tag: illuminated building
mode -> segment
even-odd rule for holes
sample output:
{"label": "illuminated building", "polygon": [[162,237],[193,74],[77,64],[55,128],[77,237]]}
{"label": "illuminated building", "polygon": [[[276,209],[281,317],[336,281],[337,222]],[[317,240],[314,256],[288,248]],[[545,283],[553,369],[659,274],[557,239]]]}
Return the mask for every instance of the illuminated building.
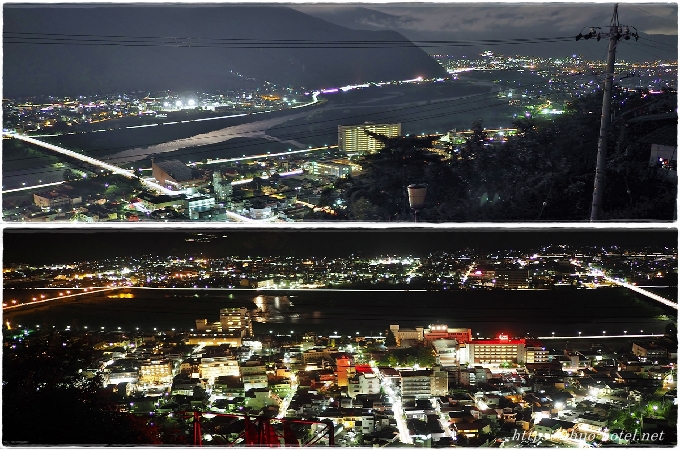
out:
{"label": "illuminated building", "polygon": [[190,211],[205,207],[213,207],[215,204],[215,198],[208,196],[197,196],[195,197],[188,198],[183,202]]}
{"label": "illuminated building", "polygon": [[357,164],[352,163],[345,159],[337,159],[339,160],[319,161],[312,161],[307,164],[308,170],[315,175],[323,175],[341,178],[354,175],[361,170],[361,166]]}
{"label": "illuminated building", "polygon": [[490,369],[479,366],[475,366],[467,369],[461,370],[459,373],[459,384],[466,386],[472,386],[477,385],[481,383],[486,383],[492,376]]}
{"label": "illuminated building", "polygon": [[199,367],[200,378],[203,379],[208,380],[209,384],[213,384],[215,378],[222,376],[240,376],[240,370],[238,362],[236,359],[229,357],[213,357],[211,358],[202,358]]}
{"label": "illuminated building", "polygon": [[454,367],[458,366],[458,343],[456,340],[444,339],[438,339],[431,342],[436,355],[437,363],[438,364],[443,367]]}
{"label": "illuminated building", "polygon": [[353,398],[360,394],[380,394],[380,379],[373,373],[358,373],[348,380],[348,395]]}
{"label": "illuminated building", "polygon": [[119,370],[113,371],[109,373],[105,376],[105,381],[107,385],[117,385],[121,383],[136,383],[139,378],[139,374],[138,370],[134,369],[127,369],[123,370]]}
{"label": "illuminated building", "polygon": [[215,171],[213,174],[213,183],[212,181],[213,188],[217,201],[222,202],[226,202],[228,207],[230,206],[231,198],[233,194],[233,188],[231,182],[223,179],[221,172]]}
{"label": "illuminated building", "polygon": [[173,196],[169,195],[156,195],[146,192],[138,193],[137,199],[146,209],[153,211],[167,208],[165,207],[178,208],[183,207],[186,197],[182,194]]}
{"label": "illuminated building", "polygon": [[172,368],[172,362],[165,360],[151,360],[141,364],[139,371],[139,383],[160,384],[172,382],[173,375]]}
{"label": "illuminated building", "polygon": [[33,194],[34,202],[36,206],[43,208],[55,209],[64,208],[69,209],[71,206],[82,203],[82,198],[78,196],[72,197],[64,193],[53,190],[54,191],[43,191]]}
{"label": "illuminated building", "polygon": [[495,277],[496,281],[495,286],[500,288],[513,289],[527,289],[529,286],[529,277],[528,270],[495,270]]}
{"label": "illuminated building", "polygon": [[[192,333],[187,336],[187,343],[190,345],[210,345],[210,346],[226,344],[235,347],[239,347],[243,344],[241,332],[225,333],[217,331],[213,332],[211,328],[210,330],[204,330],[210,332],[198,333]],[[219,327],[219,322],[217,324]]]}
{"label": "illuminated building", "polygon": [[249,310],[245,307],[234,307],[230,308],[222,308],[220,311],[220,322],[223,331],[234,332],[240,332],[242,337],[252,336],[252,325]]}
{"label": "illuminated building", "polygon": [[461,344],[459,351],[459,359],[462,364],[478,365],[476,364],[497,365],[502,363],[523,364],[526,362],[526,351],[524,339],[509,339],[507,335],[501,334],[498,339],[493,339],[475,340],[465,344]]}
{"label": "illuminated building", "polygon": [[366,123],[362,125],[344,126],[338,126],[338,146],[339,150],[350,153],[363,152],[373,153],[383,148],[383,145],[374,138],[370,136],[367,132],[383,135],[389,137],[396,137],[401,135],[401,123],[389,124],[378,124]]}
{"label": "illuminated building", "polygon": [[447,325],[435,324],[429,326],[428,330],[424,330],[424,339],[427,341],[441,339],[453,339],[461,343],[466,343],[472,341],[472,333],[470,328],[449,328]]}
{"label": "illuminated building", "polygon": [[244,388],[247,392],[250,389],[262,389],[268,387],[268,377],[266,371],[266,367],[262,364],[256,364],[252,365],[248,365],[240,366],[240,371],[244,386]]}
{"label": "illuminated building", "polygon": [[402,328],[398,325],[390,325],[390,330],[394,335],[396,339],[397,345],[401,345],[402,340],[409,340],[424,341],[424,327],[416,327],[412,329]]}
{"label": "illuminated building", "polygon": [[351,355],[342,353],[337,355],[335,360],[336,366],[336,377],[338,386],[348,386],[348,381],[350,376],[355,373],[354,361]]}
{"label": "illuminated building", "polygon": [[660,345],[655,342],[647,343],[634,342],[632,346],[632,353],[640,358],[641,362],[645,362],[649,359],[657,359],[664,358],[668,357],[668,350],[664,347]]}
{"label": "illuminated building", "polygon": [[400,376],[402,397],[425,398],[436,396],[448,395],[448,372],[442,371],[440,367],[435,367],[434,369],[430,369],[407,371],[399,371]]}
{"label": "illuminated building", "polygon": [[550,353],[546,348],[541,346],[540,342],[531,342],[533,343],[526,342],[526,363],[541,363],[548,362],[549,354]]}

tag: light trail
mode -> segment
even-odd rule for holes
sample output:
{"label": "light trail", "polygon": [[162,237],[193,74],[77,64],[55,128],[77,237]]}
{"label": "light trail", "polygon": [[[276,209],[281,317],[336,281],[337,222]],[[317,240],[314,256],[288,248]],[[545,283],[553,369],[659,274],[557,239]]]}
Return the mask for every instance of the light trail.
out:
{"label": "light trail", "polygon": [[464,285],[468,278],[471,272],[473,271],[476,266],[476,262],[473,262],[469,267],[465,274],[462,278],[461,276],[461,286]]}
{"label": "light trail", "polygon": [[[121,287],[101,287],[99,288],[90,288],[93,290],[73,294],[61,295],[55,297],[38,300],[31,301],[26,303],[22,303],[14,305],[3,306],[3,311],[10,310],[22,307],[32,306],[37,304],[77,297],[80,296],[85,295],[118,289]],[[73,288],[66,288],[67,289],[69,290]]]}
{"label": "light trail", "polygon": [[[607,281],[622,287],[625,287],[635,292],[645,296],[665,305],[678,310],[678,304],[663,297],[643,289],[639,287],[621,280],[607,276],[603,270],[587,267],[588,275],[603,278]],[[571,263],[580,267],[584,267],[578,260],[572,260]]]}
{"label": "light trail", "polygon": [[[297,175],[303,174],[303,170],[301,169],[291,171],[278,174],[282,177]],[[246,179],[235,181],[234,181],[230,184],[233,186],[237,185],[246,184],[251,182],[254,180],[251,178],[247,179]],[[261,179],[265,180],[271,178],[268,176],[262,176]]]}
{"label": "light trail", "polygon": [[625,287],[635,292],[657,301],[667,306],[669,306],[677,310],[678,310],[678,304],[651,292],[644,290],[639,287],[626,282],[620,281],[610,277],[602,275],[606,280],[620,286]]}
{"label": "light trail", "polygon": [[36,185],[31,186],[27,186],[19,188],[4,190],[2,192],[3,194],[16,192],[35,189],[39,189],[41,188],[59,185],[65,183],[64,181],[58,181],[60,182],[47,183],[43,183]]}
{"label": "light trail", "polygon": [[[295,291],[310,292],[310,288],[271,288],[273,289],[259,288],[255,289],[251,288],[237,288],[197,287],[179,287],[181,288],[163,287],[137,286],[117,286],[112,289],[138,289],[161,290],[175,289],[178,290],[204,290],[227,291],[244,291],[253,292],[276,291]],[[425,289],[411,290],[400,290],[392,289],[388,290],[382,289],[342,289],[324,288],[323,291],[340,292],[429,292]],[[76,289],[74,288],[63,288],[66,289]],[[43,288],[33,288],[39,290]]]}
{"label": "light trail", "polygon": [[239,222],[256,222],[256,220],[234,213],[230,211],[226,211],[226,215],[231,218]]}
{"label": "light trail", "polygon": [[14,133],[3,132],[3,135],[8,136],[36,145],[46,148],[53,151],[88,163],[105,169],[130,179],[137,178],[144,184],[154,190],[169,195],[177,195],[182,192],[170,190],[156,183],[143,179],[137,177],[133,172],[88,156],[76,152],[56,145],[47,143],[27,136]]}
{"label": "light trail", "polygon": [[[168,195],[178,195],[184,193],[183,189],[175,191],[166,188],[152,181],[136,176],[133,172],[119,167],[73,151],[62,147],[51,144],[26,136],[14,133],[3,132],[3,135],[7,135],[26,142],[31,143],[68,156],[75,158],[93,165],[101,167],[112,172],[126,177],[131,179],[136,178],[143,184],[155,191]],[[261,222],[232,212],[227,212],[227,216],[239,222]]]}
{"label": "light trail", "polygon": [[325,146],[291,151],[269,154],[254,155],[242,157],[234,158],[229,158],[212,160],[205,162],[196,162],[195,164],[199,165],[216,164],[230,162],[234,162],[247,160],[251,160],[274,157],[290,155],[291,154],[303,153],[321,150],[325,150],[339,147],[336,145],[332,145],[330,146]]}
{"label": "light trail", "polygon": [[556,339],[554,340],[575,339],[594,339],[627,338],[640,338],[659,337],[663,337],[665,334],[634,334],[612,335],[608,335],[604,334],[602,335],[597,335],[585,336],[581,335],[575,336],[539,336],[538,339],[543,340],[549,340]]}

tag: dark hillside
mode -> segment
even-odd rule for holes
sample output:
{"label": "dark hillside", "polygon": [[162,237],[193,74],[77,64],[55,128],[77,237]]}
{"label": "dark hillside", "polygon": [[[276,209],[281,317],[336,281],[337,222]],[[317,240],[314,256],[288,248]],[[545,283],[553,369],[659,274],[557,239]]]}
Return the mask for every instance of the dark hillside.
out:
{"label": "dark hillside", "polygon": [[[239,87],[250,78],[282,85],[302,86],[312,89],[370,81],[445,76],[445,71],[423,51],[396,32],[351,30],[285,7],[271,6],[113,6],[109,5],[66,7],[44,5],[33,7],[4,6],[4,97],[45,94],[65,95],[143,90],[207,90]],[[393,48],[369,48],[366,41],[401,41]],[[249,43],[256,47],[273,47],[261,41],[275,41],[274,48],[233,48]],[[343,48],[327,48],[330,42],[349,41]],[[73,35],[79,35],[77,45],[72,44]]]}

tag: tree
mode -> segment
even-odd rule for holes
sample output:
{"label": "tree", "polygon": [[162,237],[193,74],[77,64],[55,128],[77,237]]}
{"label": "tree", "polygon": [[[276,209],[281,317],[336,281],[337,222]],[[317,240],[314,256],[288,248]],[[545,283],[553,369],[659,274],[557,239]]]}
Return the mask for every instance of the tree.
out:
{"label": "tree", "polygon": [[261,190],[262,185],[264,180],[259,176],[254,176],[251,181],[250,184],[253,188],[255,190]]}
{"label": "tree", "polygon": [[[345,191],[345,197],[351,209],[357,202],[359,211],[369,211],[381,220],[406,220],[409,212],[405,186],[414,182],[428,183],[427,204],[420,214],[423,221],[574,220],[588,219],[590,213],[599,129],[599,121],[593,119],[601,107],[601,94],[596,93],[573,100],[562,115],[551,118],[523,118],[513,123],[518,132],[502,143],[487,139],[481,120],[472,124],[470,136],[465,143],[452,151],[450,161],[445,161],[426,149],[430,144],[413,137],[388,138],[373,136],[386,145],[379,153],[364,156],[364,170]],[[674,217],[677,183],[668,177],[668,171],[649,167],[650,144],[641,139],[663,126],[674,127],[677,119],[672,113],[677,102],[677,94],[671,91],[655,95],[642,95],[638,92],[626,92],[617,88],[614,93],[613,113],[616,118],[611,125],[607,164],[607,180],[603,201],[602,219],[642,219],[669,220]],[[638,120],[637,116],[651,116],[651,120]]]}
{"label": "tree", "polygon": [[388,347],[393,347],[397,345],[396,337],[391,329],[387,331],[387,334],[385,340],[385,345]]}
{"label": "tree", "polygon": [[147,425],[146,419],[120,412],[104,391],[100,390],[101,380],[97,378],[87,379],[77,371],[88,367],[93,360],[93,354],[85,345],[63,337],[57,333],[49,335],[23,337],[23,343],[12,348],[6,345],[3,354],[3,444],[59,445],[144,445],[161,443],[156,428]]}
{"label": "tree", "polygon": [[68,168],[63,171],[63,175],[62,176],[64,181],[74,181],[80,179],[80,177],[74,172],[69,168]]}
{"label": "tree", "polygon": [[351,203],[350,208],[351,217],[353,220],[362,221],[379,220],[380,218],[379,212],[377,207],[372,204],[369,200],[363,197],[361,197],[355,201]]}

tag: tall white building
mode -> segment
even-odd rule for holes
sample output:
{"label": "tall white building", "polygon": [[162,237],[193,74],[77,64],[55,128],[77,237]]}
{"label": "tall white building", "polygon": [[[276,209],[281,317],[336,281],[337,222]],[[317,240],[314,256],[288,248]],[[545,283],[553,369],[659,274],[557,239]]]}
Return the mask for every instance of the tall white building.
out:
{"label": "tall white building", "polygon": [[[233,194],[233,189],[231,181],[223,179],[221,172],[215,171],[213,174],[213,188],[216,198],[218,202],[223,202],[230,203],[231,197]],[[230,204],[226,206],[230,206]]]}
{"label": "tall white building", "polygon": [[252,336],[252,326],[250,314],[246,307],[233,307],[231,308],[222,308],[220,311],[220,322],[223,332],[241,332],[241,337]]}
{"label": "tall white building", "polygon": [[364,152],[374,153],[383,148],[383,144],[378,141],[367,133],[366,131],[390,137],[396,137],[401,135],[401,123],[387,124],[381,124],[365,123],[361,125],[343,126],[338,126],[338,149],[349,153]]}

